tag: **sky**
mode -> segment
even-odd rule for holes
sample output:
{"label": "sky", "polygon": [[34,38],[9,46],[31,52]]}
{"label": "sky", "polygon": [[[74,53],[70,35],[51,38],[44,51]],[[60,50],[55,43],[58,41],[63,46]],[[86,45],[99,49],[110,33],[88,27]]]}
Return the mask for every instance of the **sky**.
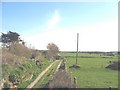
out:
{"label": "sky", "polygon": [[79,51],[117,51],[118,49],[118,4],[117,2],[113,3],[109,2],[6,2],[2,3],[2,32],[6,33],[10,30],[16,32],[20,34],[22,39],[28,44],[26,45],[30,45],[35,48],[41,50],[46,50],[47,48],[46,49],[47,44],[52,42],[56,44],[59,47],[60,51],[75,51],[77,50],[76,45],[77,47],[77,33],[79,33]]}

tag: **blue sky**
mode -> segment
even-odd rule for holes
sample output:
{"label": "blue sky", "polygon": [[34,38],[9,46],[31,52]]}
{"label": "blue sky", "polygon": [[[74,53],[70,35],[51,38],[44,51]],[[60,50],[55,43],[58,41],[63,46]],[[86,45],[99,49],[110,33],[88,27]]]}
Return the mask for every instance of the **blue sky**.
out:
{"label": "blue sky", "polygon": [[[106,51],[117,50],[117,28],[118,12],[118,8],[117,3],[101,2],[77,2],[73,3],[67,2],[60,3],[60,2],[16,2],[6,2],[2,3],[2,31],[5,32],[11,30],[19,33],[24,40],[28,43],[31,43],[35,48],[42,49],[46,49],[47,43],[52,42],[53,42],[59,46],[60,50],[67,50],[73,51],[71,50],[76,50],[76,33],[78,32],[80,35],[80,42],[81,44],[79,50],[86,51]],[[36,39],[35,41],[36,37],[39,41],[39,43]]]}

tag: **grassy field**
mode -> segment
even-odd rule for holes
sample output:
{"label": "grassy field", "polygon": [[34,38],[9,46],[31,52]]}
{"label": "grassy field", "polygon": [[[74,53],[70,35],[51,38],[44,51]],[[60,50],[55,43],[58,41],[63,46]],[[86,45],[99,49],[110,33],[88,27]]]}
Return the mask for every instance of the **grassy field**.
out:
{"label": "grassy field", "polygon": [[[107,58],[108,57],[109,58],[113,58],[113,56],[106,56],[102,53],[98,54],[94,53],[89,54],[91,53],[78,53],[78,57],[90,57],[94,58],[92,57],[98,58],[102,58],[100,57]],[[64,57],[76,57],[76,53],[74,52],[75,53],[71,53],[61,52],[61,56]],[[117,56],[116,54],[115,56]]]}
{"label": "grassy field", "polygon": [[[117,61],[117,57],[116,56],[110,57],[107,56],[106,58],[101,57],[97,58],[97,56],[101,56],[97,54],[94,54],[95,57],[96,55],[96,58],[78,58],[78,63],[80,66],[80,68],[78,69],[73,68],[69,68],[69,66],[73,66],[71,65],[75,64],[75,60],[77,59],[68,57],[67,60],[67,64],[68,72],[72,72],[72,75],[76,77],[77,77],[77,87],[84,88],[108,88],[110,86],[114,87],[112,88],[117,88],[118,86],[118,71],[116,71],[104,68],[108,65],[109,65],[109,61]],[[72,55],[70,52],[70,54],[68,53],[65,54],[64,52],[63,56],[64,54],[65,56],[70,55]],[[85,57],[85,54],[83,54],[80,56],[84,55]],[[75,54],[73,53],[73,57]],[[88,57],[88,54],[87,55]]]}

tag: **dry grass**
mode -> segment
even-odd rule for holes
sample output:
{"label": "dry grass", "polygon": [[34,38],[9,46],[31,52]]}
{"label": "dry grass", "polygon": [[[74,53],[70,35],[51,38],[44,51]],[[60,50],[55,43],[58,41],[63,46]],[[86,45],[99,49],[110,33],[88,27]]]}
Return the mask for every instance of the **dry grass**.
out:
{"label": "dry grass", "polygon": [[24,61],[30,58],[31,54],[31,49],[28,48],[22,45],[17,43],[13,48],[14,49],[10,49],[10,50],[7,48],[2,48],[2,63],[4,64],[8,64],[12,65],[23,62]]}
{"label": "dry grass", "polygon": [[27,58],[30,58],[31,54],[31,52],[32,50],[25,46],[21,44],[17,43],[13,46],[13,49],[9,50],[9,52],[14,54],[18,56],[23,56]]}
{"label": "dry grass", "polygon": [[71,77],[71,75],[65,71],[60,69],[54,76],[52,80],[52,81],[49,82],[48,87],[51,88],[75,88],[76,87],[73,81],[73,77]]}

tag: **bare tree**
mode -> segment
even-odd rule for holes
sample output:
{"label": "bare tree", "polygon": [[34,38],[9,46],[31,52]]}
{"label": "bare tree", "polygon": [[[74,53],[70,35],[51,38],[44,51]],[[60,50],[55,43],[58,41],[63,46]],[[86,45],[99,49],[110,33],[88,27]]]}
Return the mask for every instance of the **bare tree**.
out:
{"label": "bare tree", "polygon": [[59,50],[59,49],[57,45],[53,43],[49,43],[47,46],[48,51],[47,52],[47,57],[51,60],[56,60],[59,55],[58,56]]}

